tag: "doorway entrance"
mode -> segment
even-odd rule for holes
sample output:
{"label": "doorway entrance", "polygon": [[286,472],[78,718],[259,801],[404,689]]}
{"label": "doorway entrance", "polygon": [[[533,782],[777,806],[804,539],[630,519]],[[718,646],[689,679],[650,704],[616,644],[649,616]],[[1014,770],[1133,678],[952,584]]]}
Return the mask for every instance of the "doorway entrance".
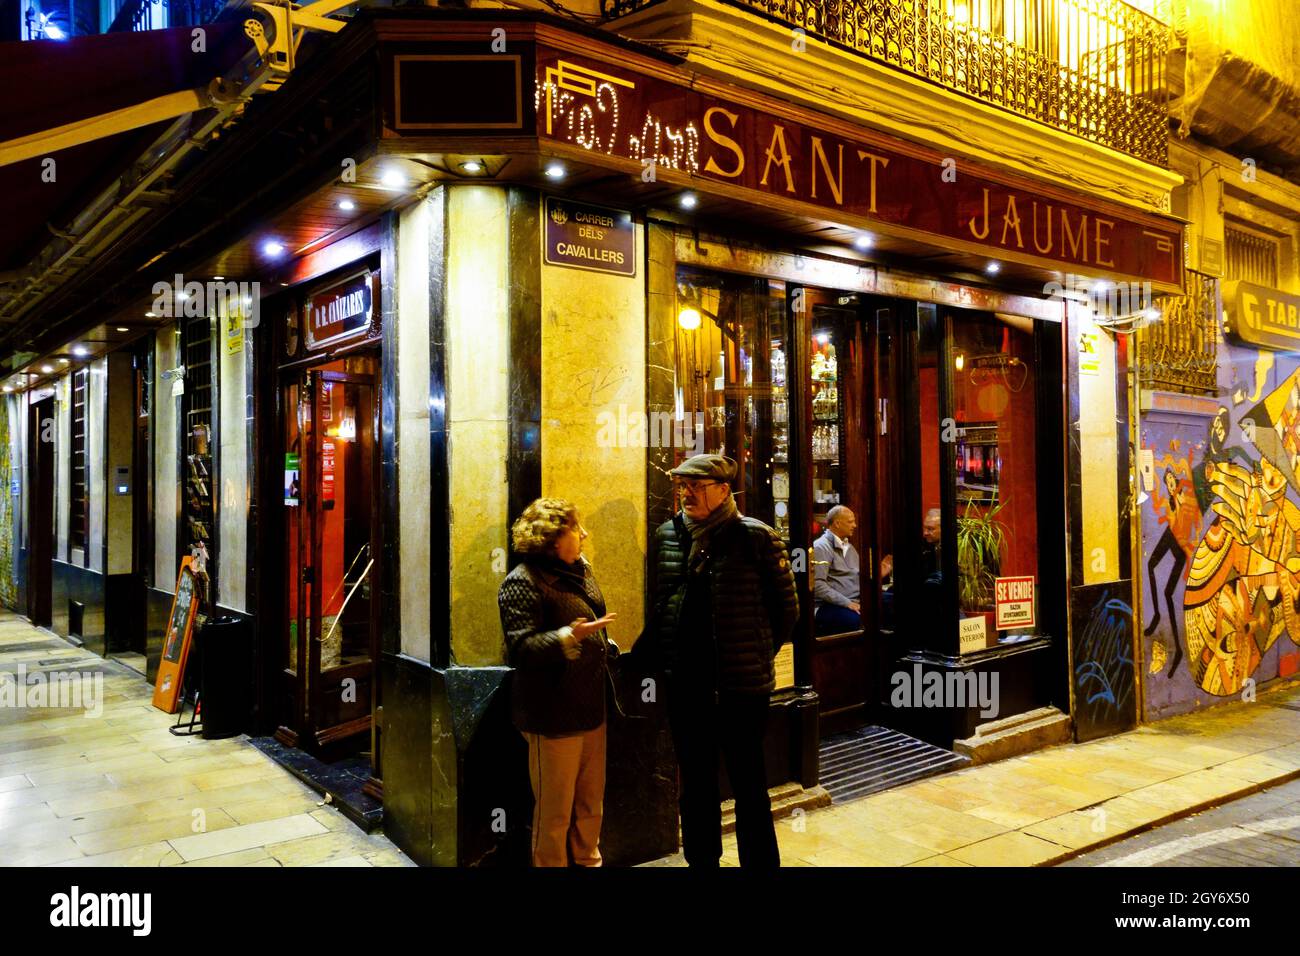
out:
{"label": "doorway entrance", "polygon": [[380,544],[377,437],[378,360],[373,354],[358,354],[297,371],[281,385],[285,425],[283,438],[284,580],[287,598],[283,627],[282,714],[276,736],[281,742],[321,755],[335,756],[370,748],[372,756],[379,647],[376,582]]}
{"label": "doorway entrance", "polygon": [[27,432],[27,458],[29,465],[27,488],[28,499],[27,534],[27,614],[33,625],[50,628],[52,621],[52,565],[54,537],[54,397],[50,396],[30,405]]}
{"label": "doorway entrance", "polygon": [[[800,337],[808,342],[808,362],[798,370],[806,396],[808,492],[812,498],[808,513],[810,600],[815,606],[807,636],[811,677],[820,701],[820,733],[825,737],[890,719],[881,709],[883,683],[892,647],[894,529],[907,524],[908,502],[902,493],[900,429],[890,424],[901,408],[898,339],[900,315],[916,304],[802,286],[792,295],[804,308],[793,312]],[[856,559],[856,579],[846,572]]]}

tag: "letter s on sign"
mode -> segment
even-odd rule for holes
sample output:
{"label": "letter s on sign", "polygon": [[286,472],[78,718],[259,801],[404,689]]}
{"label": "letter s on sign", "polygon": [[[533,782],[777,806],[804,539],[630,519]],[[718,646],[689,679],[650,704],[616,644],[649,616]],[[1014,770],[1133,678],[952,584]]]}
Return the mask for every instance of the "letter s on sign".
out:
{"label": "letter s on sign", "polygon": [[710,139],[734,153],[737,159],[736,165],[733,171],[726,171],[719,167],[711,155],[706,162],[705,171],[728,178],[739,177],[743,171],[745,163],[744,153],[736,141],[714,129],[713,122],[714,114],[721,113],[729,122],[733,129],[738,119],[738,114],[732,113],[720,107],[712,107],[705,112],[703,119],[705,130]]}

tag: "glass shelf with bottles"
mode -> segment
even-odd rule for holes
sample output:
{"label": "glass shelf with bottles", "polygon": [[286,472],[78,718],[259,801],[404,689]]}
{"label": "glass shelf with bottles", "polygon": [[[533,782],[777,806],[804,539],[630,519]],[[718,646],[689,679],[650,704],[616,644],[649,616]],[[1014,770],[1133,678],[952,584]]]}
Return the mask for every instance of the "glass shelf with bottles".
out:
{"label": "glass shelf with bottles", "polygon": [[[787,385],[787,370],[785,353],[780,339],[773,339],[771,343],[770,362],[771,396],[771,412],[773,431],[773,463],[787,463],[789,459],[788,445],[789,425],[789,411]],[[774,497],[783,497],[775,494],[774,489]]]}
{"label": "glass shelf with bottles", "polygon": [[998,440],[998,425],[991,423],[972,423],[957,429],[955,458],[958,500],[985,503],[995,500],[998,496],[1001,462]]}
{"label": "glass shelf with bottles", "polygon": [[790,482],[788,469],[789,455],[789,415],[786,356],[780,339],[772,339],[771,343],[770,364],[772,436],[772,462],[771,481],[774,515],[774,528],[785,540],[790,538],[789,511]]}
{"label": "glass shelf with bottles", "polygon": [[811,380],[813,388],[812,407],[814,421],[839,422],[839,411],[837,381],[837,363],[835,349],[825,332],[814,336],[811,372]]}

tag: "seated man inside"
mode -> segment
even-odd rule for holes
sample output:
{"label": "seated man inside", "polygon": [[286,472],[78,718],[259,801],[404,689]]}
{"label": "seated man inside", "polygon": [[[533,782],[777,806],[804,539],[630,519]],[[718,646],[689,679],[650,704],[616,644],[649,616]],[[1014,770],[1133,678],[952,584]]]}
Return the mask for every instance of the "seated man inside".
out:
{"label": "seated man inside", "polygon": [[[942,586],[942,561],[940,549],[942,520],[940,508],[930,508],[923,518],[921,558],[921,577],[923,586],[930,586],[925,593],[932,594],[932,589]],[[885,555],[881,561],[881,627],[887,630],[893,628],[893,575],[894,569],[892,555]]]}
{"label": "seated man inside", "polygon": [[849,539],[856,528],[856,517],[847,506],[837,505],[828,510],[826,531],[814,542],[813,551],[815,614],[815,632],[819,634],[833,634],[862,629],[859,598],[860,567],[858,554]]}
{"label": "seated man inside", "polygon": [[933,507],[927,511],[923,521],[922,569],[920,574],[924,583],[936,583],[942,579],[942,560],[940,548],[942,538],[941,523],[941,509]]}

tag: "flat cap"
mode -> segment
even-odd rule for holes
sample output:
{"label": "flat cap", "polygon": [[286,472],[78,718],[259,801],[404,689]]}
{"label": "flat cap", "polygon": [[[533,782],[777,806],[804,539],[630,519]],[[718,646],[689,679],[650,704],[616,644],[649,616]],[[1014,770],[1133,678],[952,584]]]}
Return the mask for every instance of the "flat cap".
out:
{"label": "flat cap", "polygon": [[710,479],[729,482],[734,479],[736,472],[736,461],[724,456],[711,454],[704,454],[691,457],[672,470],[670,474],[676,477],[696,479]]}

